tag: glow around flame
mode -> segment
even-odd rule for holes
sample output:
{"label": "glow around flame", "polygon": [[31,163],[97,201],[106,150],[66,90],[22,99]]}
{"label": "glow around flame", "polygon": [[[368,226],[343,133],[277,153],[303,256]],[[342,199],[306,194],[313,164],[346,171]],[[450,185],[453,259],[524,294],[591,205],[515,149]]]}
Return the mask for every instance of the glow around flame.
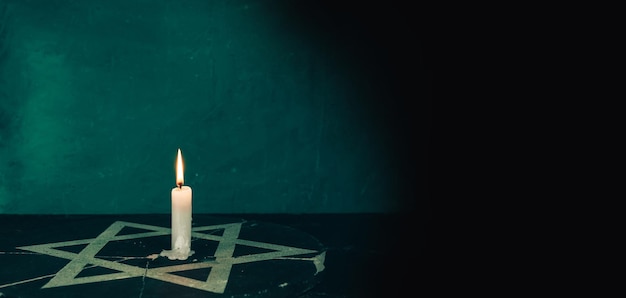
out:
{"label": "glow around flame", "polygon": [[178,186],[182,186],[184,184],[184,180],[183,167],[181,150],[179,148],[178,150],[176,168],[176,183]]}

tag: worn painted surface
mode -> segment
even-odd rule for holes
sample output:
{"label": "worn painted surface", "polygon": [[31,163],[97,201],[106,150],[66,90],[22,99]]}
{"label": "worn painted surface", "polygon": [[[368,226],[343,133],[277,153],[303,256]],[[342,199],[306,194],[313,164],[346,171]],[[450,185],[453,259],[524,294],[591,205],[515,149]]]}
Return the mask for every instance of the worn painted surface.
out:
{"label": "worn painted surface", "polygon": [[[43,236],[47,235],[60,238],[77,237],[68,233],[67,225],[60,223],[53,226],[54,233],[45,233],[43,228],[30,232],[26,239],[11,238],[0,245],[0,261],[14,270],[0,270],[0,297],[63,297],[93,295],[97,296],[144,297],[220,297],[243,298],[247,297],[284,298],[299,296],[319,283],[325,269],[325,247],[314,237],[291,227],[270,223],[223,217],[197,216],[197,224],[194,228],[192,247],[197,253],[186,261],[174,260],[159,256],[159,252],[169,245],[170,227],[123,221],[115,221],[103,230],[90,230],[101,223],[92,215],[92,220],[82,221],[83,229],[93,231],[93,236],[86,239],[40,243],[56,239]],[[32,243],[36,237],[39,243],[8,249],[15,241]],[[36,270],[22,264],[39,263]],[[168,223],[167,216],[155,216],[150,219],[159,218]],[[60,268],[56,267],[59,260],[66,263]],[[46,256],[49,262],[39,261]],[[7,229],[0,232],[13,233]]]}

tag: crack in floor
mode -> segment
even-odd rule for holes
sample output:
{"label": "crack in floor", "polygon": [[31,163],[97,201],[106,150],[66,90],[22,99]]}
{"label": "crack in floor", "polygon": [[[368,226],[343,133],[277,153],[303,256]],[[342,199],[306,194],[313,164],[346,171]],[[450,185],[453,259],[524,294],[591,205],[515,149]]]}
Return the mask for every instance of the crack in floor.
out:
{"label": "crack in floor", "polygon": [[142,286],[140,291],[139,298],[142,298],[145,286],[145,279],[149,268],[149,264],[151,260],[150,258],[146,263],[145,269],[144,273],[142,277]]}
{"label": "crack in floor", "polygon": [[[136,257],[114,256],[97,256],[100,258],[108,258],[119,259],[113,262],[123,262],[127,260],[140,259],[148,259],[145,269],[146,269],[142,278],[142,282],[143,284],[140,295],[140,298],[142,297],[143,291],[145,284],[145,279],[150,261],[155,259],[159,256],[155,254],[144,257]],[[0,288],[4,288],[31,282],[47,278],[53,277],[57,275],[57,273],[52,273],[54,274],[50,274],[32,278],[18,281],[11,283],[4,284],[0,284]],[[44,254],[29,252],[8,252],[0,251],[0,254],[5,254],[28,255],[42,255]],[[91,268],[98,267],[97,265],[89,265],[82,268],[82,270]]]}

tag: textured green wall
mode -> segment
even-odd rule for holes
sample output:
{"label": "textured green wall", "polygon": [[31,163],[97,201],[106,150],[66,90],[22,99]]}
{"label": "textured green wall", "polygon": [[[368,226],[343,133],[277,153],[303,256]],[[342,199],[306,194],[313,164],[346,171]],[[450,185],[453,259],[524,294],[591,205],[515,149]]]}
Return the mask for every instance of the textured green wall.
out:
{"label": "textured green wall", "polygon": [[[0,0],[0,209],[0,213],[169,213],[169,193],[174,184],[174,164],[177,147],[182,149],[186,170],[186,184],[194,189],[194,212],[222,213],[237,212],[387,212],[418,208],[426,192],[427,105],[416,51],[409,46],[416,40],[404,23],[390,24],[383,12],[371,7],[362,17],[357,8],[324,6],[315,1],[136,1]],[[371,19],[381,12],[379,23]],[[418,106],[404,104],[408,99]],[[410,70],[399,76],[399,69]]]}

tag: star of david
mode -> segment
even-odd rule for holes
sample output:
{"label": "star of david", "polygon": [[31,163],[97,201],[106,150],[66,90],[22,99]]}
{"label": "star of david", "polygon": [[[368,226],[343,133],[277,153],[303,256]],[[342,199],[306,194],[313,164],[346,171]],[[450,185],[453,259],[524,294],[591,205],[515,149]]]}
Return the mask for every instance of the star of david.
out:
{"label": "star of david", "polygon": [[[166,235],[171,233],[170,228],[120,221],[116,221],[96,238],[35,245],[16,247],[20,249],[71,260],[46,284],[41,288],[49,288],[130,278],[143,276],[196,289],[223,294],[233,265],[314,253],[319,251],[268,243],[238,239],[242,223],[231,223],[197,227],[192,228],[192,237],[219,242],[214,254],[215,260],[151,268],[138,267],[118,262],[111,261],[96,257],[97,253],[109,242]],[[210,273],[205,281],[180,276],[170,273],[206,268],[211,267]],[[76,277],[89,264],[114,270],[119,272],[92,276]],[[235,257],[233,253],[237,244],[265,249],[272,251]],[[78,254],[57,249],[57,247],[88,244]],[[305,259],[313,262],[318,271],[323,270],[324,254],[320,254],[317,258]],[[140,233],[117,235],[125,227],[144,229],[150,231]],[[225,229],[221,236],[199,232],[217,229]]]}

